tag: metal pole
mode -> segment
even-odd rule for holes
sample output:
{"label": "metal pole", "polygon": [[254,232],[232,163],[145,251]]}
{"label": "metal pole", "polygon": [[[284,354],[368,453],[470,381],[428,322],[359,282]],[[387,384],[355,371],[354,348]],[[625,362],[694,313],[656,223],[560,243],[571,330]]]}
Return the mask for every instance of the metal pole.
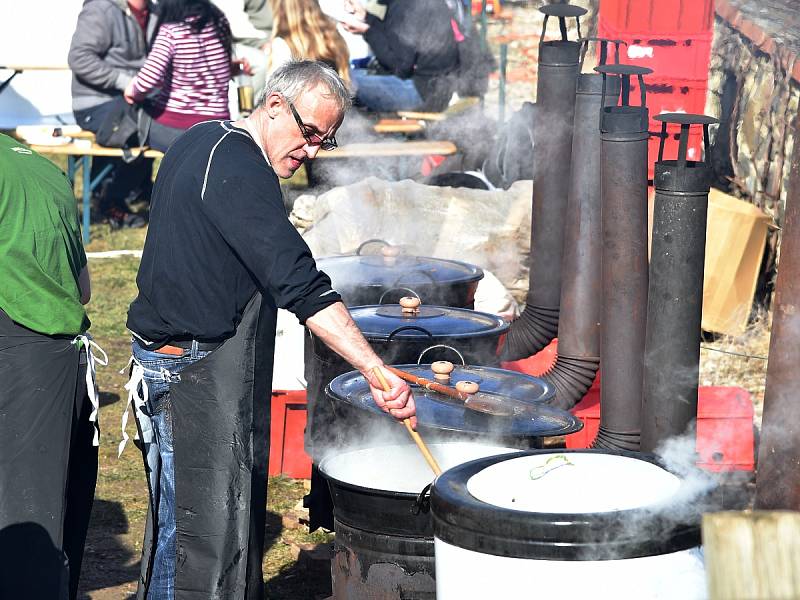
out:
{"label": "metal pole", "polygon": [[[800,313],[798,309],[800,305],[800,144],[795,143],[788,185],[781,240],[773,314],[760,444],[757,467],[755,507],[759,509],[779,509],[800,510]],[[800,117],[795,122],[795,133],[800,126]]]}
{"label": "metal pole", "polygon": [[507,43],[502,43],[500,49],[500,56],[499,91],[498,101],[499,105],[498,110],[498,124],[502,126],[505,120],[506,82],[507,54],[508,47]]}

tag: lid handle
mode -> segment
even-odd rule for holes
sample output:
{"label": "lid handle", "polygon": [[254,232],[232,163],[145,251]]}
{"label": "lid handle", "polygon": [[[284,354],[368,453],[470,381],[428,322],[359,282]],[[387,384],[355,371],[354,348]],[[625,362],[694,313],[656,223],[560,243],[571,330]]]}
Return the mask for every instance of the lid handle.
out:
{"label": "lid handle", "polygon": [[385,246],[390,246],[390,243],[382,239],[378,238],[371,238],[361,243],[358,247],[356,251],[356,255],[361,255],[363,250],[367,245],[377,243],[381,244]]}
{"label": "lid handle", "polygon": [[421,301],[419,294],[412,289],[406,287],[394,286],[385,290],[381,295],[378,300],[378,304],[384,304],[384,300],[389,293],[395,291],[404,291],[409,293]]}
{"label": "lid handle", "polygon": [[430,346],[421,352],[418,358],[417,364],[419,365],[422,363],[422,359],[425,354],[431,350],[439,348],[442,348],[451,350],[458,356],[461,361],[462,366],[465,366],[466,364],[465,360],[462,354],[455,348],[451,346],[443,344],[438,344],[436,345]]}
{"label": "lid handle", "polygon": [[412,330],[418,331],[426,335],[430,338],[433,337],[432,333],[422,327],[414,325],[406,325],[397,328],[392,331],[388,336],[387,340],[391,341],[395,335],[403,331]]}

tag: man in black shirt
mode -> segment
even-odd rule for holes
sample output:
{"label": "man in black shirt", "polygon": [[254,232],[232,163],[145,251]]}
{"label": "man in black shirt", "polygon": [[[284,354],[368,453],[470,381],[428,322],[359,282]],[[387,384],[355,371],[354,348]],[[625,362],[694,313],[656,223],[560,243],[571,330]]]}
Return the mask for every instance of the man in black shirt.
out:
{"label": "man in black shirt", "polygon": [[314,333],[367,377],[377,404],[397,418],[414,418],[415,407],[407,385],[387,370],[383,371],[393,389],[384,393],[372,370],[384,365],[360,333],[326,274],[317,270],[310,250],[286,217],[278,177],[287,178],[305,161],[313,159],[320,148],[331,149],[350,100],[347,90],[334,71],[318,62],[291,62],[274,71],[251,117],[237,122],[215,121],[196,125],[177,140],[163,159],[154,187],[150,224],[137,280],[139,294],[130,306],[127,324],[134,337],[132,391],[143,381],[142,398],[133,394],[150,488],[153,529],[145,538],[140,595],[158,599],[178,597],[260,598],[263,593],[261,562],[263,551],[271,378],[277,308],[289,309]]}

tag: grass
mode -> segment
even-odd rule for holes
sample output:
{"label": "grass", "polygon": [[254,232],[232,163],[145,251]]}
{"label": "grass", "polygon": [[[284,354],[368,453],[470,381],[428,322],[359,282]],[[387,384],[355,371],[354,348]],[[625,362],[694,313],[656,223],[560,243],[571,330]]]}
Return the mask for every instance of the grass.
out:
{"label": "grass", "polygon": [[[127,380],[126,366],[130,355],[129,335],[125,329],[126,309],[137,293],[135,279],[139,263],[137,257],[123,256],[111,259],[90,259],[93,294],[88,310],[92,325],[90,331],[96,342],[108,353],[109,365],[98,369],[97,376],[101,397],[100,421],[101,425],[100,465],[95,500],[83,569],[81,587],[84,599],[103,600],[126,598],[135,592],[148,499],[141,456],[138,450],[130,443],[121,457],[117,458],[117,445],[121,439],[120,422],[127,396],[123,386]],[[325,597],[330,594],[330,576],[299,566],[296,559],[297,549],[303,545],[330,542],[333,535],[318,532],[311,534],[303,527],[285,527],[283,516],[287,515],[288,525],[296,516],[295,509],[305,492],[304,482],[276,476],[269,481],[268,524],[267,533],[268,547],[264,557],[264,576],[268,597],[292,599]],[[105,225],[93,225],[91,231],[91,242],[87,247],[87,252],[143,248],[146,229],[112,231]],[[131,421],[128,428],[131,437],[135,430]]]}

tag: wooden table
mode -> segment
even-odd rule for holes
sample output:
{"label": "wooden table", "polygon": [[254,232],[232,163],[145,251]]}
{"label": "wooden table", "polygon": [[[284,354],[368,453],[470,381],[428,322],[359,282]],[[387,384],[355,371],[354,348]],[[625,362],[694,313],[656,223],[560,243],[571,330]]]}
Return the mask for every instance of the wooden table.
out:
{"label": "wooden table", "polygon": [[[83,229],[82,234],[84,243],[88,244],[90,240],[89,228],[90,224],[91,200],[91,193],[110,172],[112,165],[108,165],[92,179],[91,174],[91,159],[95,156],[123,158],[122,149],[99,146],[95,143],[73,143],[58,145],[30,145],[31,149],[42,155],[56,155],[67,156],[68,164],[68,170],[67,174],[70,180],[74,182],[78,167],[82,170],[83,185],[82,196],[82,213]],[[132,152],[137,157],[142,151],[145,158],[159,158],[163,156],[162,152],[153,149],[131,148]]]}
{"label": "wooden table", "polygon": [[0,83],[0,94],[7,87],[16,76],[24,71],[57,71],[70,70],[68,66],[64,64],[60,65],[33,65],[11,64],[0,65],[0,70],[9,70],[13,71],[9,77]]}

